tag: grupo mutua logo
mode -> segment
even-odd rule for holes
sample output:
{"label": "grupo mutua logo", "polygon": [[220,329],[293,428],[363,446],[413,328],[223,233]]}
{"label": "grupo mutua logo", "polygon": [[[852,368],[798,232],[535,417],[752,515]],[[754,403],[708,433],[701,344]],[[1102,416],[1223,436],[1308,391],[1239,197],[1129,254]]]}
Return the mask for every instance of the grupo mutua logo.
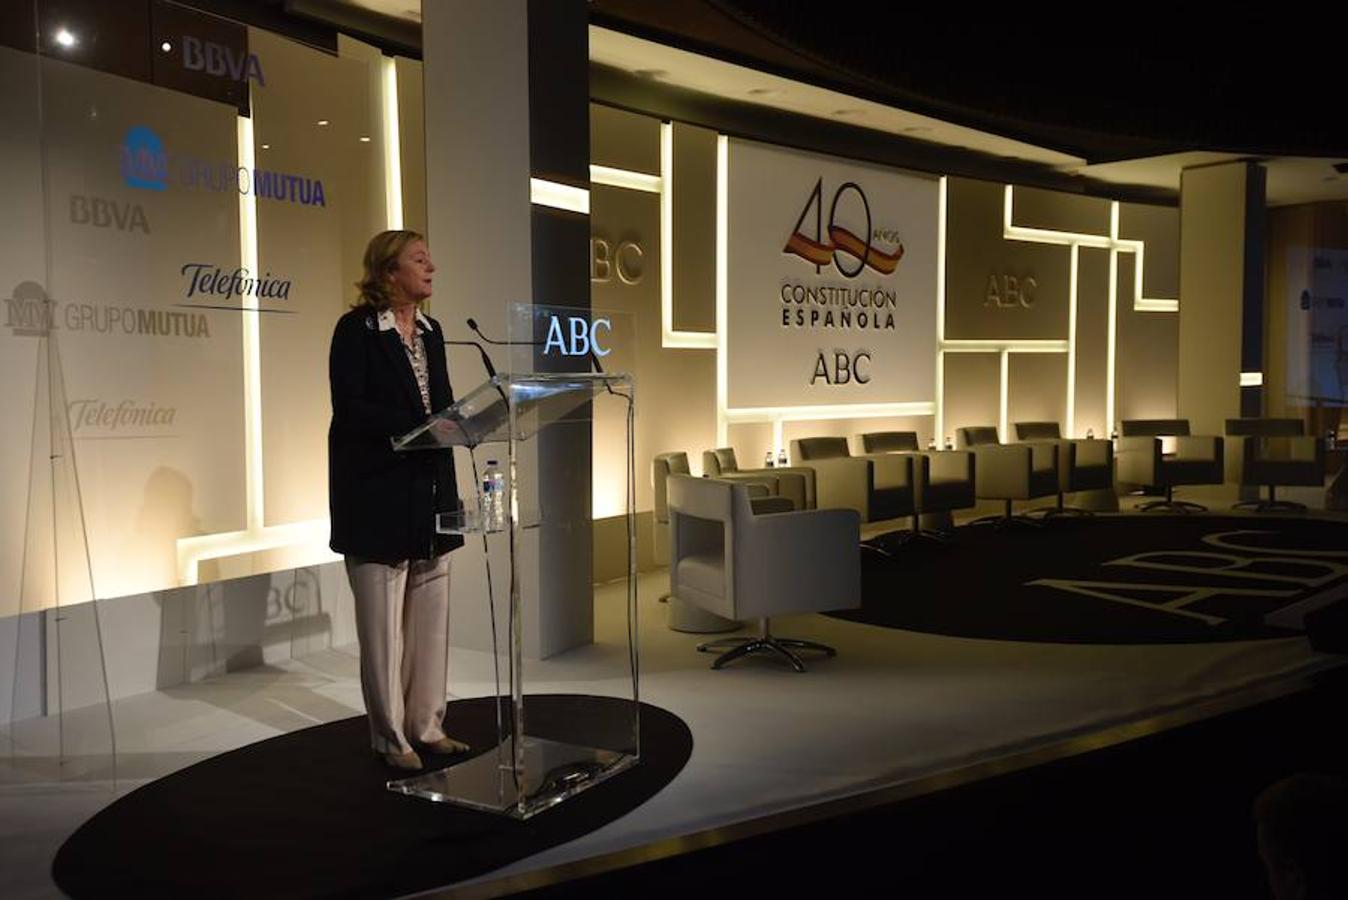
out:
{"label": "grupo mutua logo", "polygon": [[232,161],[203,159],[195,156],[170,152],[158,134],[148,126],[138,125],[128,129],[119,151],[121,175],[125,184],[132,188],[162,191],[174,186],[189,190],[228,192],[308,206],[326,207],[326,195],[321,179],[296,174],[239,166]]}
{"label": "grupo mutua logo", "polygon": [[138,306],[118,302],[104,303],[77,301],[59,303],[48,296],[42,285],[32,281],[23,281],[15,286],[8,297],[4,297],[4,324],[15,337],[46,337],[59,329],[104,337],[135,336],[150,338],[179,338],[210,339],[210,321],[205,314]]}

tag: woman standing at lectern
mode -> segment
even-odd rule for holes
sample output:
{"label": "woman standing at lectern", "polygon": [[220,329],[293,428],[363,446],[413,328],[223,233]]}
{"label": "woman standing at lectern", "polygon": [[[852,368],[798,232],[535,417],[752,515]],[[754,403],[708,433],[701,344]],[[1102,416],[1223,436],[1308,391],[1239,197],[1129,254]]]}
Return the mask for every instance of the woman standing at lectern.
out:
{"label": "woman standing at lectern", "polygon": [[449,553],[463,544],[462,537],[436,533],[435,513],[459,507],[452,450],[395,453],[390,442],[452,402],[442,330],[419,306],[432,294],[433,264],[422,234],[396,229],[375,234],[365,250],[358,302],[337,323],[329,352],[332,417],[329,435],[329,488],[332,550],[342,553],[354,595],[362,685],[374,751],[390,766],[412,770],[423,768],[419,750],[443,754],[464,752],[468,746],[445,735],[442,726],[446,696]]}

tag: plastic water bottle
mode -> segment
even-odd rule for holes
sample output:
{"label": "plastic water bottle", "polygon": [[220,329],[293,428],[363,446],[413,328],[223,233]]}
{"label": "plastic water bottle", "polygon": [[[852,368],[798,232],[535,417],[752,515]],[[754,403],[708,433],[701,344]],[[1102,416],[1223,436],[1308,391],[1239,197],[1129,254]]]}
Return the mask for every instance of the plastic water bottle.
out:
{"label": "plastic water bottle", "polygon": [[954,439],[950,436],[946,436],[945,441],[945,450],[954,450]]}
{"label": "plastic water bottle", "polygon": [[777,463],[779,467],[788,467],[788,458],[786,448],[779,449]]}
{"label": "plastic water bottle", "polygon": [[927,449],[930,451],[937,451],[937,444],[934,435],[927,443]]}
{"label": "plastic water bottle", "polygon": [[1094,440],[1094,433],[1093,428],[1088,428],[1086,434],[1086,439],[1090,440]]}
{"label": "plastic water bottle", "polygon": [[498,532],[505,529],[505,479],[496,460],[488,460],[482,476],[482,507],[481,516],[483,529],[488,532]]}
{"label": "plastic water bottle", "polygon": [[774,465],[774,459],[772,451],[768,449],[765,456],[765,468],[772,468]]}

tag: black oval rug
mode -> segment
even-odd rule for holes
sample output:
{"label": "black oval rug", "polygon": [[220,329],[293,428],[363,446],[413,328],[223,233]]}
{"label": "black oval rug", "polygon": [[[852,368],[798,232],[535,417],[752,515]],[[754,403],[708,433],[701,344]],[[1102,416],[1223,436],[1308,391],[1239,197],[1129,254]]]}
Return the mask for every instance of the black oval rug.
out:
{"label": "black oval rug", "polygon": [[1301,633],[1264,623],[1264,616],[1323,591],[1343,589],[1348,576],[1348,524],[1299,517],[1159,516],[1145,514],[1050,520],[1040,529],[961,526],[945,546],[922,541],[900,546],[888,535],[868,543],[889,553],[863,552],[862,608],[831,614],[839,618],[880,626],[961,637],[1017,641],[1118,644],[1212,642],[1284,637]]}
{"label": "black oval rug", "polygon": [[[78,829],[59,850],[52,868],[56,884],[72,897],[388,897],[421,891],[474,877],[592,831],[639,806],[671,782],[692,755],[692,735],[683,720],[665,710],[642,703],[640,763],[526,822],[392,793],[384,785],[399,774],[372,758],[365,717],[355,717],[280,736],[211,758],[153,782],[114,802]],[[580,742],[577,723],[590,724],[620,700],[580,695],[532,695],[525,699],[530,732]],[[494,747],[496,730],[493,698],[454,701],[447,706],[446,730],[478,749]]]}

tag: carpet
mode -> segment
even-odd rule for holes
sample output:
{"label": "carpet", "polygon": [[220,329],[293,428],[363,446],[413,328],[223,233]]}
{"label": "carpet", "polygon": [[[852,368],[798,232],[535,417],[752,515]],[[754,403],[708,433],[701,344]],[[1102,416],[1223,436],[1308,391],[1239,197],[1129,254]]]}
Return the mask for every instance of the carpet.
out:
{"label": "carpet", "polygon": [[1299,632],[1266,624],[1263,616],[1322,592],[1348,589],[1348,524],[1308,518],[1122,515],[1050,520],[1040,529],[961,526],[946,545],[922,541],[900,545],[893,535],[881,535],[869,544],[884,553],[863,550],[862,608],[832,613],[838,618],[880,626],[961,637],[1017,641],[1120,644],[1231,641],[1285,637]]}
{"label": "carpet", "polygon": [[[675,778],[691,756],[693,736],[683,721],[665,709],[641,704],[641,759],[637,765],[524,822],[393,793],[384,784],[399,775],[371,756],[365,717],[355,717],[283,735],[214,757],[143,786],[110,805],[78,829],[59,850],[52,868],[55,883],[72,897],[388,897],[421,891],[474,877],[595,830],[641,805]],[[578,727],[617,709],[618,699],[573,695],[538,695],[525,698],[530,732],[579,741]],[[447,706],[446,731],[483,750],[495,745],[495,712],[492,698],[453,701]]]}

